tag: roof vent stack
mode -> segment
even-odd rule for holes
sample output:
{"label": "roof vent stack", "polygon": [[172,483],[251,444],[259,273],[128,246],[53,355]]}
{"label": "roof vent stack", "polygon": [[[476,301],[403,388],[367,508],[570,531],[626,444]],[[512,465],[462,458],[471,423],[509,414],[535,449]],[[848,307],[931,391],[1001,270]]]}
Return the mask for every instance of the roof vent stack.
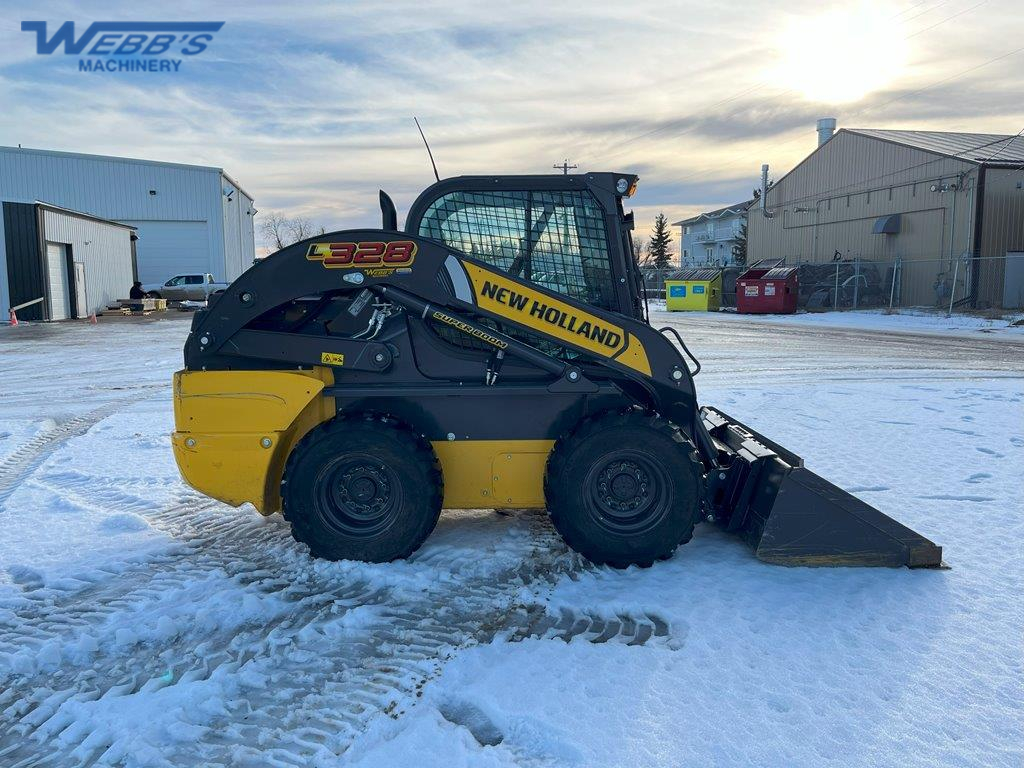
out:
{"label": "roof vent stack", "polygon": [[817,120],[816,128],[818,137],[818,141],[817,146],[820,147],[832,137],[835,131],[837,123],[836,118],[822,118]]}

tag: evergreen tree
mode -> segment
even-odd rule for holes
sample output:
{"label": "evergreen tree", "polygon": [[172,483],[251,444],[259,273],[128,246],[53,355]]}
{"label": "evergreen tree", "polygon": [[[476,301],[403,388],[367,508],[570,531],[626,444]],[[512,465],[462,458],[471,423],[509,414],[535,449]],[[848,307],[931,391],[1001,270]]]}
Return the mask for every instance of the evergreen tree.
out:
{"label": "evergreen tree", "polygon": [[656,218],[653,233],[647,247],[651,265],[660,270],[664,270],[671,266],[671,254],[669,247],[673,241],[668,228],[667,219],[663,213],[659,213]]}
{"label": "evergreen tree", "polygon": [[732,248],[733,259],[736,265],[741,266],[745,266],[747,262],[747,246],[748,242],[747,229],[747,223],[744,219],[740,227],[736,243]]}

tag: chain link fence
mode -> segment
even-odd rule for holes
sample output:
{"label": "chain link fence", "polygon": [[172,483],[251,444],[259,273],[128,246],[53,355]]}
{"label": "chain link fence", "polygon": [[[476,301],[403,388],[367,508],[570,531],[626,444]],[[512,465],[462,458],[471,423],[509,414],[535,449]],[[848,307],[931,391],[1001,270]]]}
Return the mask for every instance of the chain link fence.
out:
{"label": "chain link fence", "polygon": [[[973,302],[980,307],[1003,307],[1014,310],[1024,307],[1024,253],[1010,253],[1005,256],[974,259],[969,256],[931,259],[899,259],[888,261],[854,258],[821,263],[787,259],[784,266],[797,266],[799,279],[799,308],[811,311],[862,309],[934,308],[950,312],[970,308]],[[673,268],[666,270],[644,270],[644,282],[647,299],[665,299],[665,281],[675,279],[683,270]],[[747,267],[719,267],[723,272],[722,307],[736,307],[736,281]],[[972,296],[973,280],[985,283],[984,296]]]}

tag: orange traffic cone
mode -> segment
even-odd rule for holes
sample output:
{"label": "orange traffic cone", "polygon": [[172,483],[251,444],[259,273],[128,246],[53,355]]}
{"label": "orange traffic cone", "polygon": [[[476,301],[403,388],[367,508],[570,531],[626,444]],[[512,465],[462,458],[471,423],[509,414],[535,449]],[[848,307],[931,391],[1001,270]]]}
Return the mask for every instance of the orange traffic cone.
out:
{"label": "orange traffic cone", "polygon": [[97,317],[95,311],[90,315],[89,319],[91,324],[97,324]]}
{"label": "orange traffic cone", "polygon": [[9,314],[9,324],[12,326],[17,326],[19,323],[18,319],[17,319],[15,311],[12,309]]}

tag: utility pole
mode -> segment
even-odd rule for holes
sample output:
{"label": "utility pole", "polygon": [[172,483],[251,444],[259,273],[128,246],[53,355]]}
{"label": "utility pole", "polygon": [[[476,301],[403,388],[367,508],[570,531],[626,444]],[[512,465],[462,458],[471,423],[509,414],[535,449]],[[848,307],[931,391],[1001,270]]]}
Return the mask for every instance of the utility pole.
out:
{"label": "utility pole", "polygon": [[568,175],[569,170],[577,169],[579,167],[575,164],[569,164],[569,160],[565,158],[563,164],[558,164],[552,165],[553,169],[561,169],[564,175]]}

